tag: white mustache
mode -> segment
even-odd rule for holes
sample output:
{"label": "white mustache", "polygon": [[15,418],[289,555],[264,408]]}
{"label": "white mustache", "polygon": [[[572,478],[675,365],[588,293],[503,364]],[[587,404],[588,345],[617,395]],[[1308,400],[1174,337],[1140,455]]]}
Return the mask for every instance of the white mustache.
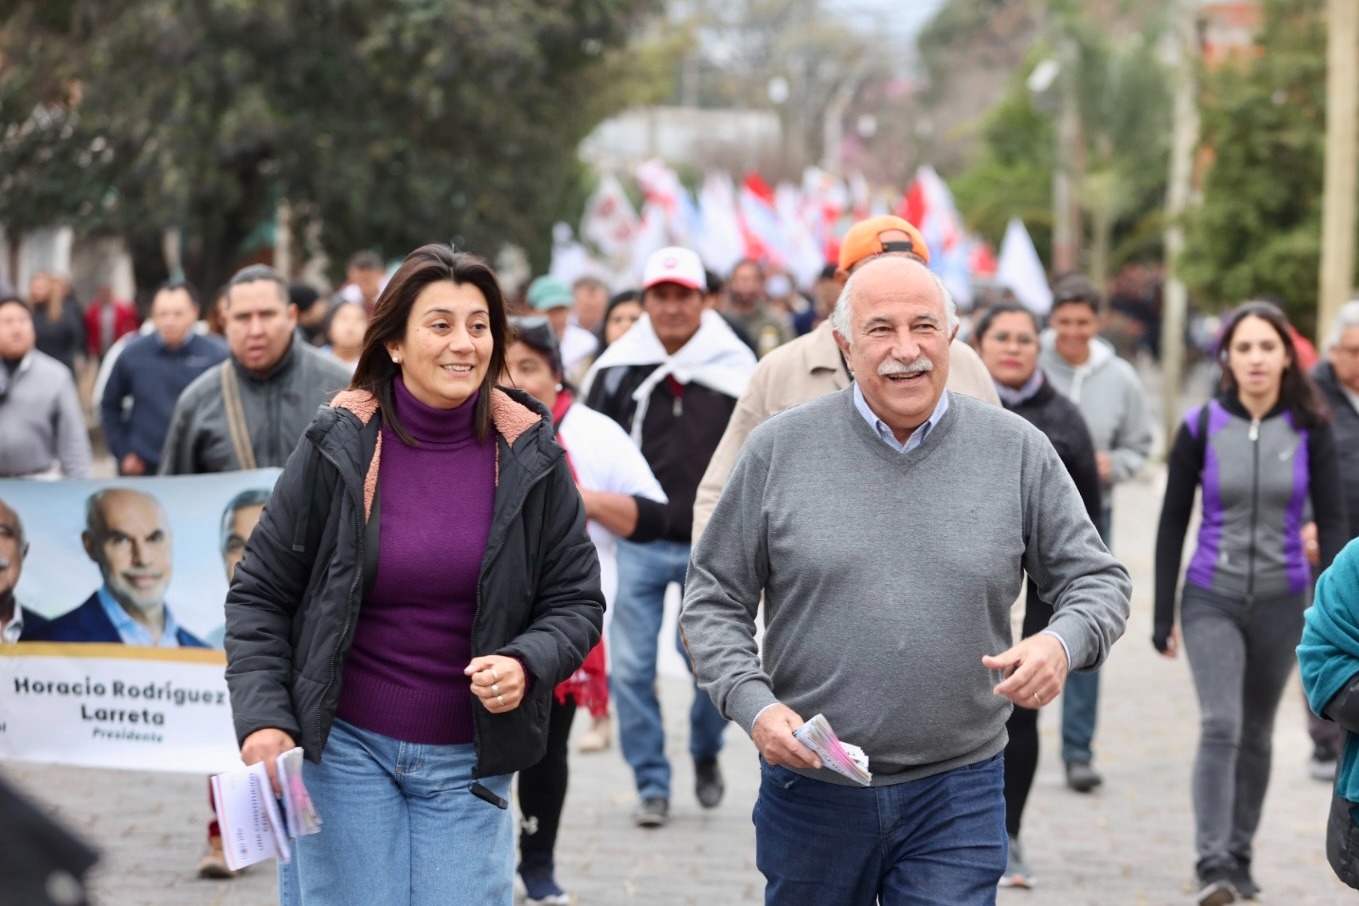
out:
{"label": "white mustache", "polygon": [[921,356],[907,364],[895,359],[887,359],[877,369],[877,375],[913,374],[931,372],[934,368],[933,362],[926,357]]}

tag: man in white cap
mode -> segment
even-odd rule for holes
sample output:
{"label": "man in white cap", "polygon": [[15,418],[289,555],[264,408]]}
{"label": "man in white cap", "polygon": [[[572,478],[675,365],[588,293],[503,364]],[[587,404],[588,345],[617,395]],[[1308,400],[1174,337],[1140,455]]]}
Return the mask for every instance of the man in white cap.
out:
{"label": "man in white cap", "polygon": [[[633,770],[640,800],[633,818],[640,827],[660,827],[668,819],[671,773],[664,749],[664,732],[655,688],[657,653],[665,593],[671,582],[683,586],[689,558],[694,499],[700,479],[756,364],[754,355],[718,314],[704,307],[705,271],[696,252],[672,246],[658,251],[649,258],[643,274],[643,318],[599,357],[583,382],[582,395],[587,405],[615,419],[636,442],[668,498],[668,529],[660,539],[643,545],[620,540],[617,553],[618,594],[609,634],[613,686],[623,755]],[[695,792],[702,807],[712,808],[720,802],[724,788],[717,760],[726,723],[707,695],[696,688],[690,715],[690,751],[695,763]]]}

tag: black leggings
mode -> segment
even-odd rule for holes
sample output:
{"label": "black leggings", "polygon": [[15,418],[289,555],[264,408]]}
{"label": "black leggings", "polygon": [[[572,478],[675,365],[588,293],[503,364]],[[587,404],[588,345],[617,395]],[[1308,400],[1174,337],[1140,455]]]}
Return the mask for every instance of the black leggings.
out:
{"label": "black leggings", "polygon": [[[1014,838],[1019,837],[1023,813],[1036,773],[1039,755],[1038,710],[1015,706],[1006,726],[1009,738],[1004,757],[1004,790],[1007,833]],[[1027,586],[1026,611],[1022,629],[1022,637],[1027,638],[1045,629],[1053,616],[1052,607],[1039,599],[1035,583],[1028,579]]]}
{"label": "black leggings", "polygon": [[532,767],[520,772],[518,782],[518,796],[522,817],[520,828],[520,842],[521,862],[527,865],[552,865],[555,845],[568,784],[568,740],[576,708],[576,701],[569,695],[565,704],[558,703],[554,691],[550,712],[546,752],[543,758]]}

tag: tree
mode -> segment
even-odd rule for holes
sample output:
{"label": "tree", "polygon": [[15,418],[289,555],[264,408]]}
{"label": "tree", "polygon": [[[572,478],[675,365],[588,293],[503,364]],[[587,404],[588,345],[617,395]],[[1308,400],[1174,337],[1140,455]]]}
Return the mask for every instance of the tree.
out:
{"label": "tree", "polygon": [[393,258],[424,242],[443,240],[492,256],[505,241],[520,244],[544,264],[552,220],[578,212],[585,181],[574,151],[588,129],[647,85],[628,77],[638,57],[626,42],[660,0],[499,0],[494,4],[461,0],[37,0],[7,4],[0,35],[0,217],[13,231],[64,222],[83,232],[115,232],[130,236],[141,281],[158,275],[154,251],[167,227],[186,233],[189,275],[207,287],[221,282],[248,251],[248,238],[272,223],[279,201],[289,200],[301,236],[320,223],[320,242],[335,260],[366,247]]}
{"label": "tree", "polygon": [[[1110,38],[1106,22],[1075,6],[1054,2],[1048,16],[1049,28],[1065,45],[1068,71],[1060,76],[1074,92],[1080,130],[1072,157],[1079,207],[1089,230],[1088,257],[1092,274],[1101,279],[1126,259],[1147,252],[1151,224],[1159,220],[1166,179],[1168,144],[1169,92],[1165,70],[1152,48],[1161,24],[1156,16],[1136,10],[1124,10],[1128,26],[1117,39]],[[1052,225],[1052,175],[1056,165],[1055,114],[1035,108],[1026,77],[1040,61],[1055,55],[1048,40],[1033,48],[1026,64],[1013,74],[1006,93],[984,118],[980,158],[951,182],[965,221],[994,241],[999,241],[1010,217],[1020,217],[1029,228],[1041,253],[1049,250]]]}
{"label": "tree", "polygon": [[1325,29],[1322,0],[1267,0],[1259,40],[1259,52],[1243,63],[1226,65],[1205,75],[1202,105],[1202,145],[1212,156],[1202,188],[1202,202],[1189,218],[1183,264],[1184,281],[1202,304],[1220,308],[1269,293],[1285,299],[1291,320],[1306,334],[1314,321],[1318,275],[1324,138],[1325,76]]}

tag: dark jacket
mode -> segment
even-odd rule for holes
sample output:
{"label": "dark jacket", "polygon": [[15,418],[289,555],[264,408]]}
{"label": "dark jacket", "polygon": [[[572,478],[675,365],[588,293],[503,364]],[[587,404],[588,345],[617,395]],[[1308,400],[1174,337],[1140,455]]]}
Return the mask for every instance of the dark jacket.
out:
{"label": "dark jacket", "polygon": [[[30,630],[26,622],[23,641],[45,641],[95,643],[121,643],[122,639],[116,627],[104,610],[96,591],[78,607],[43,624]],[[206,644],[181,627],[177,632],[176,637],[181,647],[206,648]]]}
{"label": "dark jacket", "polygon": [[1099,529],[1102,518],[1102,507],[1100,482],[1093,441],[1080,410],[1069,400],[1057,392],[1047,379],[1033,396],[1014,406],[1002,400],[1004,407],[1027,420],[1047,436],[1074,482],[1093,524]]}
{"label": "dark jacket", "polygon": [[[652,391],[641,432],[641,452],[667,496],[667,530],[663,538],[688,544],[692,536],[694,503],[700,482],[735,408],[736,398],[694,382],[684,385],[678,394],[671,381],[661,381]],[[591,385],[586,405],[614,419],[626,432],[630,432],[638,406],[632,395],[658,365],[622,365],[602,370]]]}
{"label": "dark jacket", "polygon": [[1332,429],[1340,462],[1340,469],[1348,520],[1348,539],[1359,537],[1359,413],[1344,392],[1331,364],[1323,361],[1310,373],[1322,393],[1332,414]]}
{"label": "dark jacket", "polygon": [[[380,531],[380,502],[377,485],[381,415],[371,394],[348,390],[315,416],[280,476],[237,569],[226,602],[226,672],[238,740],[267,727],[290,733],[311,761],[320,762],[340,697],[343,662],[351,647],[361,601],[375,571]],[[492,524],[478,584],[478,606],[472,630],[472,656],[498,654],[519,658],[533,681],[520,707],[497,716],[475,705],[476,778],[515,772],[536,764],[545,752],[549,706],[554,687],[576,670],[600,637],[604,605],[597,554],[585,530],[584,507],[560,447],[554,443],[550,415],[535,400],[516,390],[496,390],[492,399],[498,473]]]}
{"label": "dark jacket", "polygon": [[80,305],[73,297],[69,296],[60,301],[60,316],[55,321],[49,318],[46,305],[34,306],[32,316],[36,340],[36,348],[62,363],[74,374],[76,356],[84,352],[85,344],[85,325]]}
{"label": "dark jacket", "polygon": [[351,382],[349,369],[330,357],[294,340],[280,363],[267,376],[257,376],[240,367],[232,356],[221,366],[208,369],[186,387],[177,402],[159,459],[158,474],[169,475],[214,473],[241,469],[230,435],[222,388],[222,368],[235,368],[243,413],[257,468],[284,466],[319,406]]}
{"label": "dark jacket", "polygon": [[[228,357],[226,344],[215,336],[191,334],[177,349],[170,349],[158,332],[132,339],[123,349],[111,368],[100,408],[108,448],[119,463],[128,452],[136,454],[154,470],[158,465],[179,395],[199,376]],[[125,412],[124,401],[130,398],[131,408]]]}

